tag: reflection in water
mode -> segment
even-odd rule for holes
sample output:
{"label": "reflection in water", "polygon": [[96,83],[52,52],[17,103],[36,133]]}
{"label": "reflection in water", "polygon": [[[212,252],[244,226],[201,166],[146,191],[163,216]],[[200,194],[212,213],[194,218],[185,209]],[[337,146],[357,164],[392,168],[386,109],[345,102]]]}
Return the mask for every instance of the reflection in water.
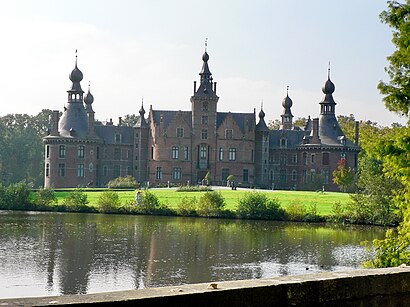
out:
{"label": "reflection in water", "polygon": [[379,227],[339,226],[330,226],[295,223],[194,218],[63,213],[0,212],[0,298],[99,292],[225,280],[265,278],[284,275],[358,268],[367,255],[359,242],[383,237],[385,229]]}

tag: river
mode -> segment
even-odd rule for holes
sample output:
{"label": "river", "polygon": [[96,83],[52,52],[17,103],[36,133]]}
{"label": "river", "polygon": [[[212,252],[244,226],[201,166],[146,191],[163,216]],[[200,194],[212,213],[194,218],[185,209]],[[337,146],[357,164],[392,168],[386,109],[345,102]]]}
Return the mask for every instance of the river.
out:
{"label": "river", "polygon": [[63,213],[0,211],[0,298],[40,296],[91,293],[227,280],[264,278],[295,274],[302,274],[326,271],[343,271],[359,268],[368,255],[360,242],[384,237],[385,229],[380,227],[331,225],[281,222],[172,217]]}

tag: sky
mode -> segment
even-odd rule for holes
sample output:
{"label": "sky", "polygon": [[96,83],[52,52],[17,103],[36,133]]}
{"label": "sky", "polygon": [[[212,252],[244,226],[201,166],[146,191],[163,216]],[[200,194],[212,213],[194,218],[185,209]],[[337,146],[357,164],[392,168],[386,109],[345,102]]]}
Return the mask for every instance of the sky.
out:
{"label": "sky", "polygon": [[386,1],[378,0],[279,0],[173,0],[117,0],[113,1],[91,0],[25,0],[1,0],[0,5],[0,56],[2,63],[0,77],[1,100],[0,116],[12,113],[38,114],[42,109],[63,110],[71,83],[68,77],[75,64],[75,50],[78,50],[78,67],[83,73],[82,89],[87,92],[89,82],[94,99],[93,107],[96,118],[102,121],[112,119],[116,123],[119,117],[129,114],[138,114],[142,101],[147,112],[151,104],[154,110],[190,110],[190,98],[193,93],[193,81],[198,80],[206,37],[210,69],[217,84],[218,110],[224,112],[259,112],[262,104],[266,121],[279,119],[283,109],[281,104],[289,85],[289,96],[293,101],[292,112],[295,117],[319,117],[319,103],[323,98],[322,87],[327,79],[329,61],[331,68],[331,79],[337,88],[334,94],[337,115],[354,115],[357,120],[370,120],[381,125],[389,125],[394,122],[405,124],[406,119],[386,110],[377,86],[380,80],[389,81],[384,68],[388,66],[387,58],[394,50],[391,28],[380,22],[379,15],[387,6]]}

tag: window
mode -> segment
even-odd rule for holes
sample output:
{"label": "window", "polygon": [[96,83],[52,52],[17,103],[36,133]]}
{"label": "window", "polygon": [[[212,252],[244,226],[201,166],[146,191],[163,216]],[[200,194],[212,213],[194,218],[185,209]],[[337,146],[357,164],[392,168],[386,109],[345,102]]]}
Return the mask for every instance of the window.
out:
{"label": "window", "polygon": [[131,152],[128,148],[127,153],[127,159],[130,159],[131,155]]}
{"label": "window", "polygon": [[305,152],[304,151],[302,157],[303,155],[303,164],[306,165],[307,165],[307,153]]}
{"label": "window", "polygon": [[316,170],[315,169],[311,169],[310,173],[311,177],[311,182],[313,183],[315,181],[316,177]]}
{"label": "window", "polygon": [[207,101],[203,101],[202,106],[202,111],[208,111],[208,102]]}
{"label": "window", "polygon": [[292,173],[292,181],[296,181],[297,179],[297,174],[296,170],[293,170]]}
{"label": "window", "polygon": [[121,166],[119,165],[114,165],[114,178],[120,177],[121,173]]}
{"label": "window", "polygon": [[173,169],[173,173],[172,178],[175,180],[180,180],[181,178],[182,172],[180,167],[176,167],[174,168]]}
{"label": "window", "polygon": [[121,158],[121,148],[115,148],[114,151],[114,160],[120,160]]}
{"label": "window", "polygon": [[135,143],[135,148],[138,149],[139,147],[139,143]]}
{"label": "window", "polygon": [[64,145],[60,145],[59,148],[59,158],[65,158],[66,154],[66,146]]}
{"label": "window", "polygon": [[329,165],[329,153],[325,152],[322,154],[322,164],[325,165]]}
{"label": "window", "polygon": [[251,162],[254,162],[254,151],[252,148],[251,153]]}
{"label": "window", "polygon": [[48,144],[46,147],[46,158],[49,158],[50,154],[50,148]]}
{"label": "window", "polygon": [[280,140],[280,147],[282,148],[286,148],[287,146],[287,139],[283,138]]}
{"label": "window", "polygon": [[243,182],[248,182],[249,177],[249,173],[248,169],[243,169]]}
{"label": "window", "polygon": [[328,184],[329,182],[329,170],[322,170],[323,185],[324,184]]}
{"label": "window", "polygon": [[226,181],[228,176],[229,176],[229,169],[225,168],[222,168],[222,172],[221,176],[223,181]]}
{"label": "window", "polygon": [[292,157],[292,162],[293,164],[297,164],[297,154],[293,154]]}
{"label": "window", "polygon": [[314,164],[315,162],[315,154],[311,154],[311,164]]}
{"label": "window", "polygon": [[127,166],[126,171],[126,175],[129,176],[131,175],[131,167],[129,166]]}
{"label": "window", "polygon": [[121,144],[121,141],[122,137],[120,133],[116,133],[115,136],[115,144]]}
{"label": "window", "polygon": [[100,149],[98,146],[96,149],[96,159],[99,159],[100,157]]}
{"label": "window", "polygon": [[173,146],[172,149],[172,159],[179,159],[179,147],[177,146]]}
{"label": "window", "polygon": [[138,155],[135,155],[135,159],[137,162],[138,158]]}
{"label": "window", "polygon": [[184,136],[184,129],[181,127],[177,127],[176,130],[176,136],[180,138],[183,138]]}
{"label": "window", "polygon": [[307,170],[303,170],[302,175],[303,183],[305,183],[306,185],[307,181]]}
{"label": "window", "polygon": [[152,144],[151,149],[151,159],[154,159],[154,147]]}
{"label": "window", "polygon": [[189,160],[189,147],[185,147],[184,150],[184,158],[185,160]]}
{"label": "window", "polygon": [[202,129],[201,137],[203,140],[208,139],[208,130],[206,129]]}
{"label": "window", "polygon": [[285,154],[281,154],[280,157],[280,164],[282,165],[286,165],[287,163],[287,155]]}
{"label": "window", "polygon": [[107,166],[103,166],[103,176],[107,176],[108,174],[108,167]]}
{"label": "window", "polygon": [[203,159],[207,157],[207,149],[206,145],[201,145],[200,148],[200,158],[204,158]]}
{"label": "window", "polygon": [[78,158],[84,158],[85,154],[85,146],[81,145],[79,145],[77,149]]}
{"label": "window", "polygon": [[229,161],[235,161],[236,159],[236,148],[229,148],[229,152],[228,157]]}
{"label": "window", "polygon": [[219,161],[223,161],[223,156],[224,154],[223,149],[221,146],[219,149]]}
{"label": "window", "polygon": [[270,172],[270,182],[273,182],[274,180],[274,172],[272,169]]}
{"label": "window", "polygon": [[156,170],[156,179],[162,179],[162,167],[157,167]]}
{"label": "window", "polygon": [[281,169],[280,172],[280,181],[283,183],[287,182],[286,181],[286,171],[285,169]]}
{"label": "window", "polygon": [[201,124],[204,125],[208,125],[208,116],[207,115],[203,115],[201,118]]}
{"label": "window", "polygon": [[49,177],[49,173],[50,169],[49,164],[48,162],[46,165],[46,177]]}
{"label": "window", "polygon": [[84,164],[78,164],[77,167],[77,176],[80,177],[84,177]]}
{"label": "window", "polygon": [[65,165],[64,163],[60,163],[58,169],[58,174],[59,176],[64,177],[65,175]]}
{"label": "window", "polygon": [[231,129],[226,129],[225,132],[225,138],[228,139],[232,139],[233,137],[233,130]]}

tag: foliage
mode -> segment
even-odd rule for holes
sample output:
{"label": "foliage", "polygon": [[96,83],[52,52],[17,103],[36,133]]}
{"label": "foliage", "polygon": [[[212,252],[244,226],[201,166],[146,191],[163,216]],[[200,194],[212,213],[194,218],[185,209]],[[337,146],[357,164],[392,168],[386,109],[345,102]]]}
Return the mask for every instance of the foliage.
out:
{"label": "foliage", "polygon": [[227,179],[227,180],[232,182],[236,180],[234,179],[236,179],[234,175],[233,176],[232,174],[228,176]]}
{"label": "foliage", "polygon": [[206,182],[207,185],[211,184],[212,178],[211,174],[209,173],[211,172],[207,172],[204,178]]}
{"label": "foliage", "polygon": [[276,119],[274,120],[269,120],[267,125],[269,130],[279,130],[281,124],[280,120]]}
{"label": "foliage", "polygon": [[188,197],[186,196],[182,198],[178,204],[177,207],[176,211],[178,215],[187,216],[193,216],[197,215],[196,210],[197,205],[198,201],[197,201],[196,197]]}
{"label": "foliage", "polygon": [[400,3],[395,1],[388,1],[388,9],[380,14],[381,20],[393,30],[393,36],[392,41],[396,48],[392,55],[387,58],[389,62],[389,67],[385,69],[389,75],[390,81],[386,83],[382,81],[378,84],[378,88],[383,95],[385,95],[383,99],[387,108],[389,110],[408,117],[410,115],[409,111],[410,101],[410,67],[409,63],[410,53],[410,4],[408,0],[404,3]]}
{"label": "foliage", "polygon": [[288,220],[295,221],[304,221],[308,214],[308,212],[306,206],[300,202],[292,202],[285,208]]}
{"label": "foliage", "polygon": [[337,169],[333,172],[333,182],[338,185],[340,189],[344,192],[345,192],[352,189],[354,183],[355,175],[354,171],[350,168],[346,167],[346,159],[343,158],[339,160]]}
{"label": "foliage", "polygon": [[107,187],[111,189],[120,188],[129,188],[134,189],[138,187],[138,184],[133,176],[127,176],[123,177],[118,177],[109,181],[107,184]]}
{"label": "foliage", "polygon": [[76,189],[71,192],[68,195],[63,201],[62,203],[68,210],[75,211],[86,211],[86,206],[89,202],[86,193],[81,189]]}
{"label": "foliage", "polygon": [[141,213],[150,214],[159,213],[164,210],[166,211],[166,206],[162,205],[157,196],[153,193],[147,190],[145,190],[139,202],[135,207],[136,208],[136,212]]}
{"label": "foliage", "polygon": [[25,114],[10,114],[0,117],[0,183],[7,185],[11,183],[16,183],[24,180],[27,182],[33,183],[35,187],[42,186],[44,179],[44,148],[42,138],[46,136],[49,125],[49,117],[53,112],[50,110],[42,110],[39,114],[32,116]]}
{"label": "foliage", "polygon": [[7,210],[11,209],[18,210],[22,210],[30,208],[30,189],[28,185],[22,181],[18,183],[12,184],[8,186],[3,186],[5,185],[0,184],[0,209],[5,209]]}
{"label": "foliage", "polygon": [[240,199],[237,211],[238,216],[242,218],[257,219],[263,219],[280,220],[284,219],[285,215],[285,210],[281,209],[279,201],[275,198],[276,199],[271,199],[267,197],[266,193],[254,192],[248,192]]}
{"label": "foliage", "polygon": [[307,120],[305,117],[300,117],[296,118],[293,122],[293,125],[298,127],[303,128],[306,126]]}
{"label": "foliage", "polygon": [[37,190],[37,191],[34,198],[34,203],[40,207],[44,207],[51,206],[57,203],[57,199],[56,194],[54,190],[50,188],[41,188]]}
{"label": "foliage", "polygon": [[200,198],[198,203],[198,207],[197,211],[198,215],[208,217],[215,217],[219,215],[223,210],[225,205],[225,201],[221,193],[217,191],[210,191],[212,192],[207,192],[203,194]]}
{"label": "foliage", "polygon": [[203,186],[191,186],[185,185],[187,186],[181,186],[176,189],[177,192],[199,192],[208,191],[212,191],[212,189],[211,187]]}
{"label": "foliage", "polygon": [[114,191],[108,191],[110,190],[106,191],[103,191],[99,196],[97,201],[98,209],[100,212],[105,213],[112,213],[117,212],[120,206],[121,206],[121,202],[118,193]]}
{"label": "foliage", "polygon": [[122,117],[122,125],[126,126],[133,127],[137,124],[138,118],[138,116],[134,114],[127,114]]}

